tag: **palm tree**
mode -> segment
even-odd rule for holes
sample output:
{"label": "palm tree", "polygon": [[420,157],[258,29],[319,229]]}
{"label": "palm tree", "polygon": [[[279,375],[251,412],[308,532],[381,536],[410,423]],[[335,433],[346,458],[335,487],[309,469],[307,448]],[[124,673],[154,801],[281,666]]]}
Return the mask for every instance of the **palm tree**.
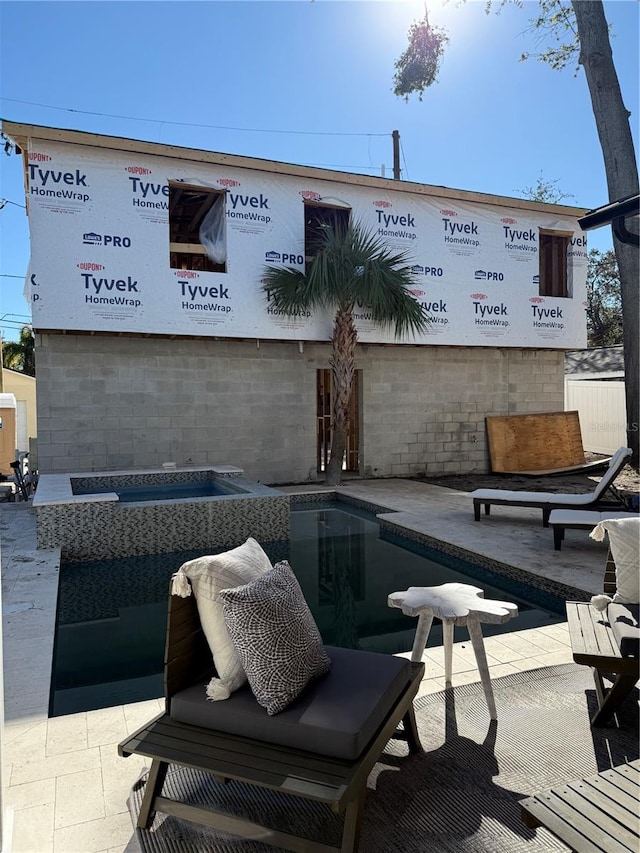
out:
{"label": "palm tree", "polygon": [[373,320],[383,327],[394,327],[396,338],[425,330],[431,320],[407,290],[415,281],[408,254],[404,251],[394,252],[360,223],[352,223],[346,227],[326,227],[320,248],[308,264],[305,272],[291,267],[285,268],[266,267],[262,287],[282,312],[291,313],[303,310],[326,309],[335,312],[330,363],[333,381],[332,440],[325,481],[329,486],[340,483],[347,432],[349,405],[354,377],[357,336],[353,313],[356,302],[365,305]]}
{"label": "palm tree", "polygon": [[18,341],[10,341],[2,343],[2,363],[5,368],[15,370],[30,376],[35,376],[35,354],[34,352],[35,344],[32,327],[25,326],[21,329]]}

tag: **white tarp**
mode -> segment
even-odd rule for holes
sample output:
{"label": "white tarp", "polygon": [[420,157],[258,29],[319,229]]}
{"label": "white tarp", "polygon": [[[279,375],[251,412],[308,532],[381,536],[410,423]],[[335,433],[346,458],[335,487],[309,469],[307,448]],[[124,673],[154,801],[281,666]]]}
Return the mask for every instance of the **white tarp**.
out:
{"label": "white tarp", "polygon": [[[412,293],[433,320],[429,331],[411,343],[458,345],[581,348],[587,344],[585,314],[587,254],[586,239],[573,217],[560,217],[552,206],[549,214],[515,208],[454,200],[409,193],[177,159],[34,140],[29,152],[29,205],[32,252],[28,283],[35,328],[306,340],[330,339],[332,316],[283,316],[262,291],[261,282],[266,264],[304,267],[304,199],[353,209],[353,217],[377,232],[393,247],[410,249],[416,278]],[[226,273],[185,271],[169,268],[169,181],[178,181],[225,191]],[[574,233],[568,254],[569,298],[539,297],[538,228]],[[364,304],[355,311],[360,342],[394,342],[393,332],[382,330],[370,321]]]}

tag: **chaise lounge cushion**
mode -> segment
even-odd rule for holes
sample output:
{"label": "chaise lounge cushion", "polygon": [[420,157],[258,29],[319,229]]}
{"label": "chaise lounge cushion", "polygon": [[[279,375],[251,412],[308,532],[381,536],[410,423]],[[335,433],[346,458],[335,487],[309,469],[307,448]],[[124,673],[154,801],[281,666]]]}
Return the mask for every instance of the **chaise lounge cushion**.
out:
{"label": "chaise lounge cushion", "polygon": [[613,634],[618,644],[621,654],[625,657],[640,658],[640,631],[639,622],[640,604],[621,604],[611,603],[607,609],[607,616]]}
{"label": "chaise lounge cushion", "polygon": [[298,582],[287,561],[282,561],[270,570],[249,583],[233,589],[220,590],[225,623],[246,673],[251,688],[258,702],[265,707],[270,715],[279,713],[298,696],[309,682],[327,673],[332,664],[324,649],[321,636]]}
{"label": "chaise lounge cushion", "polygon": [[482,488],[469,493],[471,498],[478,500],[484,500],[495,502],[515,503],[513,505],[521,505],[527,502],[532,503],[537,506],[545,503],[570,507],[588,506],[594,502],[593,493],[584,493],[572,494],[537,492],[517,491],[502,489],[492,489]]}
{"label": "chaise lounge cushion", "polygon": [[169,712],[172,718],[184,723],[345,760],[356,760],[376,733],[410,679],[411,665],[407,659],[386,654],[334,647],[325,647],[332,662],[331,670],[325,677],[311,683],[295,701],[279,714],[270,717],[256,699],[246,683],[225,702],[207,703],[201,683],[191,686],[171,696]]}
{"label": "chaise lounge cushion", "polygon": [[207,687],[207,697],[212,700],[223,700],[246,682],[246,675],[239,656],[232,642],[223,617],[223,604],[219,593],[224,588],[235,587],[253,580],[271,569],[271,563],[267,555],[255,539],[249,537],[242,545],[221,554],[204,556],[183,564],[172,579],[172,594],[184,597],[190,596],[193,589],[202,628],[212,654],[216,672]]}

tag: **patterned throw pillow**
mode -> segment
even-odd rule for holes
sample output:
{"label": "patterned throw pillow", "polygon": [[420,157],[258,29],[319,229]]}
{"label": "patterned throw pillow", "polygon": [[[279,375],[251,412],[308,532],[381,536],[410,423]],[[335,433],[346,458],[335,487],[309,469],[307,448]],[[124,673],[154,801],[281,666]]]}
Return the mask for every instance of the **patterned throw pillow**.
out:
{"label": "patterned throw pillow", "polygon": [[640,599],[640,515],[636,518],[616,519],[606,519],[602,521],[592,530],[590,537],[597,541],[603,541],[606,530],[609,536],[609,542],[611,551],[616,568],[616,592],[612,599],[604,595],[594,596],[591,600],[592,605],[599,610],[603,610],[609,602],[620,603],[637,603]]}
{"label": "patterned throw pillow", "polygon": [[296,578],[287,561],[283,561],[255,580],[237,588],[222,590],[224,619],[245,671],[251,688],[258,702],[267,709],[268,715],[274,715],[285,709],[303,690],[310,681],[328,672],[331,662],[323,647],[321,636]]}
{"label": "patterned throw pillow", "polygon": [[173,577],[172,594],[184,597],[190,596],[192,588],[196,599],[201,625],[212,654],[217,675],[211,679],[206,691],[208,698],[215,701],[226,699],[247,681],[245,673],[226,626],[219,594],[222,589],[249,582],[272,568],[269,558],[255,539],[249,537],[244,544],[221,554],[201,557],[183,564]]}

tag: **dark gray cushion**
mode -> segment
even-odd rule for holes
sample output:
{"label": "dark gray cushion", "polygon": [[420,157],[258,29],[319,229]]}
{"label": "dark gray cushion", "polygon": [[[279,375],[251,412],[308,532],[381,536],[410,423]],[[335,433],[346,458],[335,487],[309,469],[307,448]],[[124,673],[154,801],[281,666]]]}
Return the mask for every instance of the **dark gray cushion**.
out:
{"label": "dark gray cushion", "polygon": [[170,717],[181,722],[338,758],[350,760],[357,758],[370,741],[408,683],[410,675],[410,662],[406,659],[385,654],[333,647],[325,647],[332,663],[329,673],[308,685],[299,697],[279,714],[272,716],[259,704],[246,684],[224,701],[215,702],[207,701],[204,684],[197,684],[175,694],[170,701]]}
{"label": "dark gray cushion", "polygon": [[622,656],[640,658],[640,631],[639,622],[640,604],[624,604],[610,603],[607,609],[607,614],[612,631],[620,649]]}

